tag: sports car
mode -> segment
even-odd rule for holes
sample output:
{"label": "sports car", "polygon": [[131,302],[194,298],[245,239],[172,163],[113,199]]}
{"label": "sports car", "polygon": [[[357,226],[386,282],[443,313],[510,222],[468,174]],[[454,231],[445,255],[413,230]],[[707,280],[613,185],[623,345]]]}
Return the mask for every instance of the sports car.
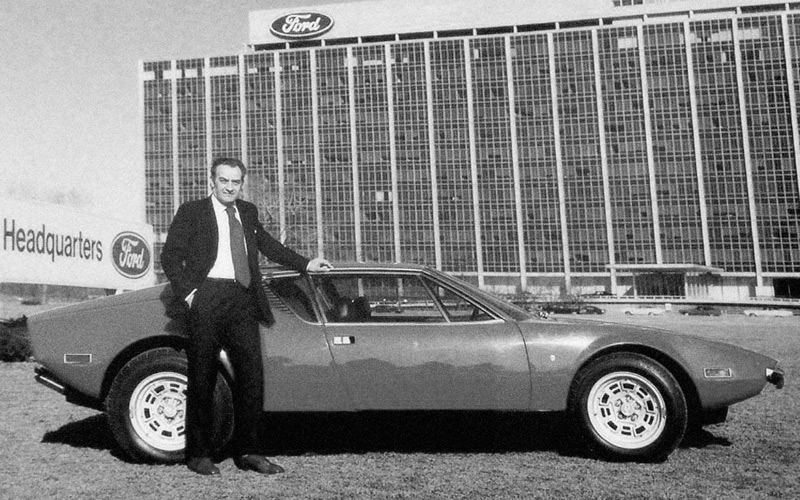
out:
{"label": "sports car", "polygon": [[[436,270],[410,265],[339,264],[332,272],[306,274],[278,268],[267,271],[263,283],[275,316],[275,325],[261,327],[266,412],[449,411],[528,412],[561,412],[574,431],[569,433],[590,452],[613,460],[664,461],[689,431],[726,420],[729,406],[759,394],[769,382],[780,388],[785,378],[777,360],[744,349],[683,334],[595,321],[556,319],[528,312],[478,288]],[[166,306],[173,300],[169,285],[162,285],[59,308],[30,316],[28,326],[37,367],[36,380],[63,393],[68,401],[106,411],[111,430],[122,450],[135,460],[174,463],[183,459],[185,439],[186,369],[184,321]],[[233,372],[225,353],[221,351],[214,407],[216,442],[221,448],[231,436]]]}

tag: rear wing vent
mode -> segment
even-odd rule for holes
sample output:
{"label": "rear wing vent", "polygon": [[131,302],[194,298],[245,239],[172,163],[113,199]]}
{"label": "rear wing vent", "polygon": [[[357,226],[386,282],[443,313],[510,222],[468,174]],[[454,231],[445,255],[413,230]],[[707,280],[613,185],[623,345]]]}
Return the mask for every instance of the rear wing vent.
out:
{"label": "rear wing vent", "polygon": [[318,319],[313,306],[308,296],[296,285],[292,283],[284,281],[276,281],[273,286],[277,287],[277,291],[267,284],[264,288],[269,301],[277,310],[284,312],[310,323],[318,323]]}
{"label": "rear wing vent", "polygon": [[265,291],[270,303],[270,305],[283,312],[290,313],[291,315],[292,311],[281,298],[268,286],[264,286]]}

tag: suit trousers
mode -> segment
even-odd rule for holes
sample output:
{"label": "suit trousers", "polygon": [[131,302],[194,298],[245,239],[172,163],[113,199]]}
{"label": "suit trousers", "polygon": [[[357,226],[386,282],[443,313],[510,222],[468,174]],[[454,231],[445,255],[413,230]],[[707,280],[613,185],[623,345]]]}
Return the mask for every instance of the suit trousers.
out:
{"label": "suit trousers", "polygon": [[235,281],[206,279],[196,291],[188,317],[190,343],[187,350],[188,366],[188,383],[186,437],[186,458],[210,457],[213,451],[213,397],[218,371],[218,357],[220,349],[225,349],[234,371],[233,396],[235,426],[231,451],[236,455],[256,453],[259,440],[258,424],[263,410],[263,370],[256,301],[253,294]]}

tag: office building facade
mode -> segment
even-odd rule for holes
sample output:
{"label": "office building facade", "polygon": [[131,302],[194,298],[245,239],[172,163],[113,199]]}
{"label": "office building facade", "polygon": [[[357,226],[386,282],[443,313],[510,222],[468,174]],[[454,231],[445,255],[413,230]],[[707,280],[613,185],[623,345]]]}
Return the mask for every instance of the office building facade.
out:
{"label": "office building facade", "polygon": [[208,165],[213,157],[229,155],[243,158],[249,167],[247,197],[260,205],[268,229],[298,251],[339,261],[415,262],[446,270],[501,292],[525,291],[545,295],[609,292],[616,294],[742,300],[752,297],[800,295],[800,132],[797,101],[800,90],[800,4],[615,0],[606,2],[570,0],[540,10],[521,0],[451,2],[439,7],[416,1],[374,0],[305,7],[292,6],[250,13],[250,50],[237,55],[142,63],[140,70],[145,147],[147,218],[156,230],[157,254],[178,204],[208,194]]}

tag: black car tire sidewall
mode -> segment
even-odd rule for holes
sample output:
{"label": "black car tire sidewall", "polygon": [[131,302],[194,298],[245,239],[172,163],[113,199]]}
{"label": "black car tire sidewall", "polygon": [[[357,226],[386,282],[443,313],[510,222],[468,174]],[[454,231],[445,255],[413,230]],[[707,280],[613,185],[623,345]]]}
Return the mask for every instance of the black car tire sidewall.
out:
{"label": "black car tire sidewall", "polygon": [[[109,391],[106,403],[109,425],[116,440],[125,453],[137,462],[162,463],[178,463],[183,461],[185,456],[184,449],[172,451],[155,448],[146,442],[135,431],[129,415],[129,406],[130,400],[137,385],[146,378],[157,373],[175,373],[187,376],[187,361],[184,354],[171,348],[159,348],[142,353],[131,359],[120,371],[115,378]],[[220,449],[230,440],[233,430],[233,411],[232,394],[228,383],[223,374],[218,374],[214,397],[213,437],[215,449]]]}
{"label": "black car tire sidewall", "polygon": [[[662,462],[680,443],[686,431],[688,423],[688,412],[686,400],[678,382],[664,366],[649,357],[632,353],[619,353],[602,357],[589,364],[576,377],[570,390],[568,411],[573,422],[577,427],[576,435],[594,451],[608,459],[620,461]],[[641,448],[631,449],[618,447],[601,438],[590,422],[587,405],[588,396],[595,383],[608,374],[625,371],[635,373],[648,379],[662,395],[666,409],[666,425],[661,434],[653,443]]]}

